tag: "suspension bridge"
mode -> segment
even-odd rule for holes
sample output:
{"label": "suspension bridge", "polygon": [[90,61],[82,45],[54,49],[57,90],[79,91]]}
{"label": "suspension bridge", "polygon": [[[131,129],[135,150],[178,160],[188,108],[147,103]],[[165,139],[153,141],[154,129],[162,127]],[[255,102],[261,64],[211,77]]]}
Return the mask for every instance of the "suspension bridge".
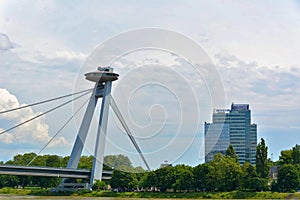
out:
{"label": "suspension bridge", "polygon": [[[22,109],[66,98],[72,96],[73,98],[31,118],[0,132],[0,135],[13,130],[66,105],[83,97],[91,93],[90,98],[81,105],[74,113],[58,130],[54,135],[37,154],[26,166],[6,165],[0,165],[0,174],[37,176],[54,177],[64,178],[59,186],[62,190],[67,187],[70,179],[83,179],[88,180],[87,189],[91,188],[95,180],[100,180],[109,179],[113,171],[103,170],[103,163],[107,126],[109,110],[110,105],[127,135],[143,161],[147,169],[151,171],[149,166],[138,144],[132,134],[116,103],[111,95],[112,82],[118,80],[119,74],[113,72],[113,68],[107,67],[97,67],[99,68],[95,71],[84,74],[87,80],[95,83],[94,88],[83,90],[78,92],[57,97],[19,107],[6,110],[0,111],[0,115],[6,113],[13,112]],[[73,146],[69,161],[66,168],[43,167],[35,166],[30,166],[36,157],[42,153],[42,152],[66,126],[74,117],[87,104],[88,104],[86,109]],[[95,145],[93,165],[91,170],[77,169],[78,165],[83,149],[88,132],[97,104],[99,98],[102,98],[99,122],[95,141],[96,141]]]}

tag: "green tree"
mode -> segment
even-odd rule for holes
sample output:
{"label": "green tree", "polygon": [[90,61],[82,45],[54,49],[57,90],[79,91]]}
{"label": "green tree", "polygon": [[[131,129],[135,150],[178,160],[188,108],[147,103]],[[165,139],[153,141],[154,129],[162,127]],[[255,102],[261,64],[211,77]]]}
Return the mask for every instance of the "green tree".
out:
{"label": "green tree", "polygon": [[92,168],[93,163],[94,159],[94,157],[92,156],[81,156],[80,159],[78,166],[79,169],[87,169],[91,170]]}
{"label": "green tree", "polygon": [[207,179],[208,181],[206,186],[208,191],[231,191],[237,189],[240,184],[240,180],[242,173],[241,167],[240,166],[238,162],[236,162],[236,159],[227,156],[223,156],[220,153],[215,155],[213,160],[209,163],[209,171],[207,175]]}
{"label": "green tree", "polygon": [[206,187],[207,191],[218,191],[222,190],[222,181],[223,181],[225,177],[224,178],[223,164],[222,159],[223,161],[223,155],[220,153],[214,155],[214,159],[213,160],[209,162],[209,170],[207,175],[207,183]]}
{"label": "green tree", "polygon": [[14,188],[18,186],[19,184],[20,186],[20,178],[19,176],[7,175],[2,175],[1,179],[2,179],[4,185],[2,186],[8,187],[12,187]]}
{"label": "green tree", "polygon": [[299,170],[298,170],[296,165],[289,164],[285,164],[279,169],[278,173],[277,180],[278,187],[280,191],[284,191],[286,192],[290,191],[295,190],[299,187],[300,182],[299,181]]}
{"label": "green tree", "polygon": [[133,168],[133,172],[136,173],[143,173],[146,171],[140,166]]}
{"label": "green tree", "polygon": [[296,164],[300,164],[300,145],[296,144],[296,145],[297,146],[293,147],[292,152],[292,158],[293,162],[291,163]]}
{"label": "green tree", "polygon": [[106,185],[105,181],[96,180],[94,184],[93,185],[93,190],[102,190],[106,189]]}
{"label": "green tree", "polygon": [[230,144],[226,151],[226,156],[228,156],[232,158],[234,158],[238,163],[238,157],[233,146],[233,145]]}
{"label": "green tree", "polygon": [[105,165],[106,165],[114,169],[125,171],[132,171],[133,167],[131,162],[127,156],[120,154],[118,155],[109,155],[104,157],[104,161]]}
{"label": "green tree", "polygon": [[111,181],[110,179],[110,184],[112,188],[117,189],[123,191],[130,191],[136,188],[138,183],[136,176],[134,173],[127,172],[116,170],[114,170],[112,176]]}
{"label": "green tree", "polygon": [[224,166],[223,171],[224,169],[224,177],[222,189],[221,187],[220,190],[225,191],[230,191],[234,190],[238,188],[240,184],[240,180],[242,172],[240,164],[237,162],[236,158],[231,158],[224,157],[223,164]]}
{"label": "green tree", "polygon": [[5,180],[5,175],[0,175],[0,189],[4,187],[6,183],[5,184],[4,178]]}
{"label": "green tree", "polygon": [[253,190],[255,187],[253,179],[258,176],[257,175],[255,168],[248,162],[245,162],[242,167],[242,170],[243,172],[241,185],[242,189],[247,190]]}
{"label": "green tree", "polygon": [[172,188],[176,191],[178,190],[183,191],[188,191],[192,189],[194,189],[194,179],[193,168],[189,166],[183,165],[177,165],[172,170],[175,177],[170,179],[175,183],[172,184]]}
{"label": "green tree", "polygon": [[44,155],[47,168],[48,167],[59,167],[61,166],[61,162],[62,158],[57,155]]}
{"label": "green tree", "polygon": [[256,191],[263,191],[268,189],[268,185],[267,187],[268,182],[267,179],[262,178],[258,177],[254,166],[247,162],[245,162],[242,167],[243,174],[242,175],[241,187],[243,190]]}
{"label": "green tree", "polygon": [[62,158],[61,163],[62,168],[63,167],[67,167],[68,162],[70,158],[70,156],[66,156]]}
{"label": "green tree", "polygon": [[44,156],[36,156],[34,160],[30,163],[30,166],[46,166],[46,161]]}
{"label": "green tree", "polygon": [[141,177],[140,186],[143,187],[145,189],[151,189],[156,186],[157,180],[156,180],[157,178],[155,172],[156,171],[150,171],[152,172],[148,172],[144,173],[142,179]]}
{"label": "green tree", "polygon": [[282,149],[281,154],[279,158],[279,161],[280,165],[289,164],[291,164],[293,161],[293,157],[292,155],[293,151],[291,150],[283,150]]}
{"label": "green tree", "polygon": [[175,180],[174,170],[173,167],[169,166],[165,166],[167,167],[160,168],[156,170],[155,169],[154,175],[155,173],[155,181],[153,186],[154,186],[160,190],[160,191],[164,192],[168,189],[170,189],[172,188],[172,184],[174,184]]}
{"label": "green tree", "polygon": [[[24,153],[26,154],[20,154],[16,155],[13,159],[6,162],[5,164],[12,165],[21,165],[26,166],[29,162],[31,166],[37,166],[60,167],[66,167],[70,157],[69,156],[63,157],[56,155],[48,155],[38,156],[34,153]],[[5,186],[14,187],[18,185],[22,185],[24,187],[29,184],[30,185],[39,186],[42,188],[46,188],[56,186],[59,182],[58,178],[41,177],[19,176],[14,176],[7,175],[1,176],[0,187]],[[112,155],[110,156],[105,156],[106,162],[117,169],[120,169],[132,172],[144,172],[144,169],[141,167],[132,167],[131,161],[126,156],[122,155]],[[82,156],[78,164],[78,168],[91,169],[93,162],[93,156]],[[137,177],[140,179],[143,175],[137,175],[139,176],[134,175],[135,179]],[[112,168],[104,166],[108,170]],[[0,164],[4,164],[4,163],[0,161]]]}
{"label": "green tree", "polygon": [[200,164],[194,168],[194,174],[195,188],[196,190],[205,191],[208,189],[206,188],[212,188],[208,185],[209,183],[209,179],[208,175],[209,171],[209,163],[203,163],[205,164]]}
{"label": "green tree", "polygon": [[268,152],[268,148],[265,143],[265,140],[262,138],[261,137],[261,142],[257,145],[256,152],[256,170],[259,177],[264,178],[268,178],[269,174],[269,169],[267,156]]}
{"label": "green tree", "polygon": [[21,155],[23,154],[19,154],[15,156],[14,155],[13,161],[9,161],[5,164],[23,165],[27,165],[31,160],[37,156],[37,154],[33,153],[24,153],[26,154]]}
{"label": "green tree", "polygon": [[47,177],[32,177],[34,178],[34,182],[33,185],[37,185],[41,187],[41,189],[45,188],[46,189],[50,187],[57,187],[60,182],[60,179],[59,178]]}
{"label": "green tree", "polygon": [[[19,154],[15,156],[14,156],[13,160],[7,161],[6,164],[13,165],[22,165],[24,166],[28,164],[33,158],[37,156],[35,153],[27,153],[23,154]],[[25,176],[8,176],[7,182],[7,186],[10,187],[15,187],[19,185],[23,186],[21,187],[24,188],[25,188],[30,181],[30,179],[33,177]]]}

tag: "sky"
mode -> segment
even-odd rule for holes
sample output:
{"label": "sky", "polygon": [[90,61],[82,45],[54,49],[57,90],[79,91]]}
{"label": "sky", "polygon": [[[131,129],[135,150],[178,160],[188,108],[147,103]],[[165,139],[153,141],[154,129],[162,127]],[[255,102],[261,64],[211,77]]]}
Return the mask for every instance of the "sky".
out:
{"label": "sky", "polygon": [[[252,122],[258,125],[258,143],[264,137],[269,149],[269,157],[277,161],[281,150],[291,148],[300,142],[300,36],[300,5],[298,1],[199,1],[195,0],[181,1],[30,1],[0,0],[0,111],[93,87],[93,84],[84,80],[84,73],[96,69],[105,56],[101,53],[106,44],[114,44],[115,48],[131,50],[108,62],[120,76],[119,80],[113,83],[112,94],[152,168],[156,168],[166,160],[174,164],[185,163],[193,166],[204,162],[203,135],[203,127],[204,121],[210,122],[213,108],[230,108],[231,102],[251,104]],[[88,96],[82,99],[44,116],[22,127],[0,135],[0,160],[8,160],[18,153],[33,152],[38,153],[42,148],[82,104]],[[105,154],[126,154],[132,161],[135,166],[143,164],[122,129],[114,114],[110,114]],[[41,154],[50,154],[69,155],[84,112],[84,108],[50,144]],[[0,130],[4,130],[64,102],[60,101],[33,107],[7,114],[0,115]],[[168,41],[174,41],[174,49],[182,40],[192,44],[182,50],[138,48],[138,44],[148,44],[150,39],[159,39],[153,43],[166,47]],[[92,154],[99,110],[98,105],[83,154]],[[209,61],[215,74],[207,77],[204,70],[199,74],[193,62],[199,58]],[[169,35],[165,38],[155,38],[155,30],[161,30]],[[134,36],[135,30],[150,30],[147,34]],[[217,95],[222,104],[215,102],[213,95]]]}

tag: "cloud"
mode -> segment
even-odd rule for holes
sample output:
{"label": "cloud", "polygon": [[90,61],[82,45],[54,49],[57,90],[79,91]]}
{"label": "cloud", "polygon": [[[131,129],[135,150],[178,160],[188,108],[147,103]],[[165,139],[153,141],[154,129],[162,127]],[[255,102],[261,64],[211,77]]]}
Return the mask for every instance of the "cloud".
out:
{"label": "cloud", "polygon": [[75,64],[82,63],[86,57],[86,55],[80,52],[63,50],[59,51],[49,51],[51,52],[43,51],[37,51],[33,54],[24,54],[20,57],[26,61],[27,61],[35,63],[42,64],[50,66],[58,65],[71,64]]}
{"label": "cloud", "polygon": [[[10,134],[6,132],[0,135],[0,141],[6,144],[11,144],[13,141],[13,135]],[[4,131],[4,129],[0,128],[0,132]]]}
{"label": "cloud", "polygon": [[[291,125],[297,125],[299,122],[299,113],[292,110],[300,109],[299,103],[300,99],[300,67],[295,66],[291,67],[281,66],[260,66],[257,62],[253,61],[247,62],[238,58],[235,56],[228,53],[220,53],[216,55],[217,64],[223,81],[226,93],[228,104],[233,101],[237,103],[241,102],[250,104],[254,111],[260,118],[265,117],[261,122],[264,122],[260,125],[267,125],[276,126],[280,124]],[[287,115],[292,116],[287,119]]]}
{"label": "cloud", "polygon": [[[45,144],[52,138],[49,136],[48,129],[49,129],[48,124],[45,123],[44,117],[40,117],[15,129],[14,131],[10,132],[6,132],[0,135],[1,142],[8,144],[12,143],[23,144],[31,144],[36,145]],[[39,114],[33,111],[30,106],[26,108],[15,111],[6,113],[0,115],[0,120],[4,121],[6,120],[14,124],[18,124],[27,120]],[[0,110],[6,110],[22,106],[26,104],[20,104],[17,98],[5,89],[0,89]],[[68,141],[63,137],[58,138],[54,139],[52,146],[61,146],[68,145]],[[2,126],[5,124],[1,122],[1,124]],[[0,128],[2,130],[5,128]]]}
{"label": "cloud", "polygon": [[295,95],[300,93],[300,73],[299,71],[300,67],[291,67],[289,68],[285,66],[284,67],[278,66],[260,66],[257,62],[253,61],[247,62],[227,53],[223,54],[217,54],[216,57],[220,72],[225,83],[230,90],[239,89],[244,92],[241,94],[247,94],[249,92],[253,92],[257,95],[266,95],[270,96],[287,95]]}
{"label": "cloud", "polygon": [[232,55],[225,51],[215,54],[215,58],[217,59],[218,63],[224,65],[228,66],[232,66],[233,65],[229,65],[233,62],[236,62],[237,60],[237,58],[233,55]]}
{"label": "cloud", "polygon": [[0,32],[0,50],[8,50],[13,48],[12,42],[11,42],[6,34]]}
{"label": "cloud", "polygon": [[0,83],[0,88],[5,88],[17,94],[20,99],[32,102],[51,96],[57,96],[62,94],[71,93],[74,79],[77,75],[77,71],[81,64],[84,56],[81,52],[66,51],[66,50],[54,52],[37,52],[32,55],[18,51],[14,50],[12,51],[0,51],[0,59],[1,63],[0,72],[1,76]]}

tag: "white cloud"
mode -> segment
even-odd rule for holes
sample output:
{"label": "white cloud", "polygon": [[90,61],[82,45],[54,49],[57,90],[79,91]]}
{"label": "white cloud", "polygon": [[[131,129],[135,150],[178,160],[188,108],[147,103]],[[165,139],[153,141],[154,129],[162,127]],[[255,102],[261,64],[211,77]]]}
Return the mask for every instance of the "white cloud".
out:
{"label": "white cloud", "polygon": [[18,94],[19,98],[23,100],[33,102],[51,96],[55,96],[66,93],[70,93],[72,91],[73,81],[77,75],[77,71],[81,63],[83,62],[85,55],[79,52],[68,51],[66,50],[51,52],[25,52],[14,49],[9,51],[0,51],[0,59],[1,63],[0,72],[1,76],[0,83],[0,87],[8,89]]}
{"label": "white cloud", "polygon": [[72,59],[78,60],[82,60],[87,56],[83,54],[84,53],[69,51],[57,51],[51,54],[40,54],[44,57],[50,60],[55,59],[74,60]]}
{"label": "white cloud", "polygon": [[[51,138],[48,132],[48,124],[45,123],[44,117],[40,117],[15,129],[14,131],[7,133],[7,132],[0,135],[1,142],[7,143],[7,144],[11,143],[24,144],[32,144],[37,145],[46,144]],[[2,114],[0,116],[0,120],[7,120],[14,124],[18,124],[27,120],[39,114],[34,112],[30,107],[11,112]],[[5,89],[0,89],[0,110],[6,110],[22,106],[26,105],[24,104],[21,105],[16,97],[10,93]],[[68,145],[68,141],[63,137],[58,138],[54,139],[52,146],[59,146]]]}
{"label": "white cloud", "polygon": [[[1,134],[0,137],[0,141],[6,144],[11,144],[13,141],[13,135],[10,134],[5,132],[6,133]],[[0,128],[0,132],[4,131],[4,129]]]}
{"label": "white cloud", "polygon": [[[220,71],[221,77],[223,80],[227,98],[227,105],[232,102],[239,103],[249,103],[258,117],[261,126],[268,125],[275,126],[282,125],[286,126],[289,125],[296,126],[299,122],[299,113],[292,110],[300,109],[299,103],[300,99],[300,78],[299,67],[266,66],[260,66],[254,61],[246,62],[233,55],[226,53],[219,53],[216,57],[218,67]],[[286,118],[287,114],[291,117]]]}
{"label": "white cloud", "polygon": [[8,50],[13,48],[12,42],[11,42],[6,34],[0,33],[0,50]]}
{"label": "white cloud", "polygon": [[40,64],[49,65],[60,65],[68,63],[82,63],[86,57],[86,55],[80,52],[79,52],[63,50],[61,51],[53,51],[48,52],[44,51],[37,51],[33,54],[31,53],[27,54],[25,53],[21,54],[21,58],[25,61],[27,61]]}

